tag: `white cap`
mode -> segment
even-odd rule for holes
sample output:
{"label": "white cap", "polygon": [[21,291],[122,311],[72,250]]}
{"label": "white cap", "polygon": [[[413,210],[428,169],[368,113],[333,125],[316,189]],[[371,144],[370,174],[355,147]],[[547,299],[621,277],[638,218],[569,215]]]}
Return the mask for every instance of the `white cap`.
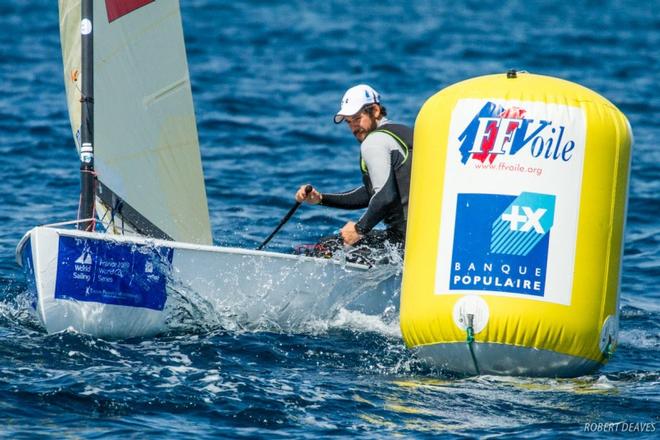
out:
{"label": "white cap", "polygon": [[342,122],[346,116],[352,116],[356,114],[366,105],[376,103],[380,103],[380,96],[378,92],[367,84],[360,84],[347,90],[342,98],[340,110],[334,117],[334,122],[338,124]]}

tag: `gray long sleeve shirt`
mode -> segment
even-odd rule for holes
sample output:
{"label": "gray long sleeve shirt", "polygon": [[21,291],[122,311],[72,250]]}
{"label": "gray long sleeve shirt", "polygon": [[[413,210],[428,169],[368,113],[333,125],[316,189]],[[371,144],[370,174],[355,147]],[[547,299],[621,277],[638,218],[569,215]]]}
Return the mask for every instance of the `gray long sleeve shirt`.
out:
{"label": "gray long sleeve shirt", "polygon": [[[398,192],[394,170],[396,166],[404,160],[406,154],[399,143],[390,134],[375,131],[369,134],[362,143],[360,148],[365,184],[348,192],[336,194],[323,194],[322,205],[348,209],[354,209],[367,208],[367,210],[357,223],[359,230],[364,233],[368,232],[378,223],[383,220],[390,226],[403,233],[405,222]],[[390,123],[389,119],[383,118],[378,123],[378,128]]]}

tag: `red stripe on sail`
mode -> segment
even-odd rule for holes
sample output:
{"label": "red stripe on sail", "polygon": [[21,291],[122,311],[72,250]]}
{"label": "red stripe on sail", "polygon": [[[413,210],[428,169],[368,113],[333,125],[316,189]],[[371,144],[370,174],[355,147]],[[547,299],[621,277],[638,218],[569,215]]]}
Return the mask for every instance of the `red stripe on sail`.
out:
{"label": "red stripe on sail", "polygon": [[105,0],[106,8],[108,17],[108,21],[111,22],[149,3],[151,3],[155,0]]}

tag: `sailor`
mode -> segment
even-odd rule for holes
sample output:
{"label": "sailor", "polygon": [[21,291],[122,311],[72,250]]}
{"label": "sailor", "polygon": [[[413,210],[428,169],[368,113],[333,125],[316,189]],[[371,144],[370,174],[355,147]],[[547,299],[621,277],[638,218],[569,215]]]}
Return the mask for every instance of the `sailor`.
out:
{"label": "sailor", "polygon": [[[359,162],[362,175],[363,185],[354,189],[340,193],[321,193],[314,187],[310,193],[305,191],[306,185],[302,185],[295,195],[296,201],[344,209],[356,209],[367,208],[364,214],[356,221],[349,221],[341,228],[339,237],[323,239],[315,249],[321,253],[334,252],[333,247],[358,246],[382,249],[388,242],[402,250],[405,237],[412,156],[413,130],[409,127],[391,122],[387,117],[387,109],[382,105],[379,93],[368,85],[361,84],[348,89],[342,99],[339,112],[334,116],[334,122],[338,124],[345,121],[349,129],[360,144],[360,155]],[[375,230],[374,227],[383,220],[386,230]]]}

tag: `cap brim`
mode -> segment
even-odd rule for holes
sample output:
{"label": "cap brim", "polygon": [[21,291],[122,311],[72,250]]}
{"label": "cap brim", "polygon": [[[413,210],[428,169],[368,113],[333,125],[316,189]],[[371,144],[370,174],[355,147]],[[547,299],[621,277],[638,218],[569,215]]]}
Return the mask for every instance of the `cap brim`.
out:
{"label": "cap brim", "polygon": [[349,117],[354,116],[361,112],[364,107],[369,104],[368,102],[366,103],[354,103],[343,105],[341,107],[335,116],[335,124],[338,124],[345,119]]}
{"label": "cap brim", "polygon": [[346,108],[349,106],[342,107],[338,113],[334,117],[334,122],[337,124],[341,123],[346,117],[354,116],[361,112],[364,107],[370,103],[366,103],[356,108]]}

